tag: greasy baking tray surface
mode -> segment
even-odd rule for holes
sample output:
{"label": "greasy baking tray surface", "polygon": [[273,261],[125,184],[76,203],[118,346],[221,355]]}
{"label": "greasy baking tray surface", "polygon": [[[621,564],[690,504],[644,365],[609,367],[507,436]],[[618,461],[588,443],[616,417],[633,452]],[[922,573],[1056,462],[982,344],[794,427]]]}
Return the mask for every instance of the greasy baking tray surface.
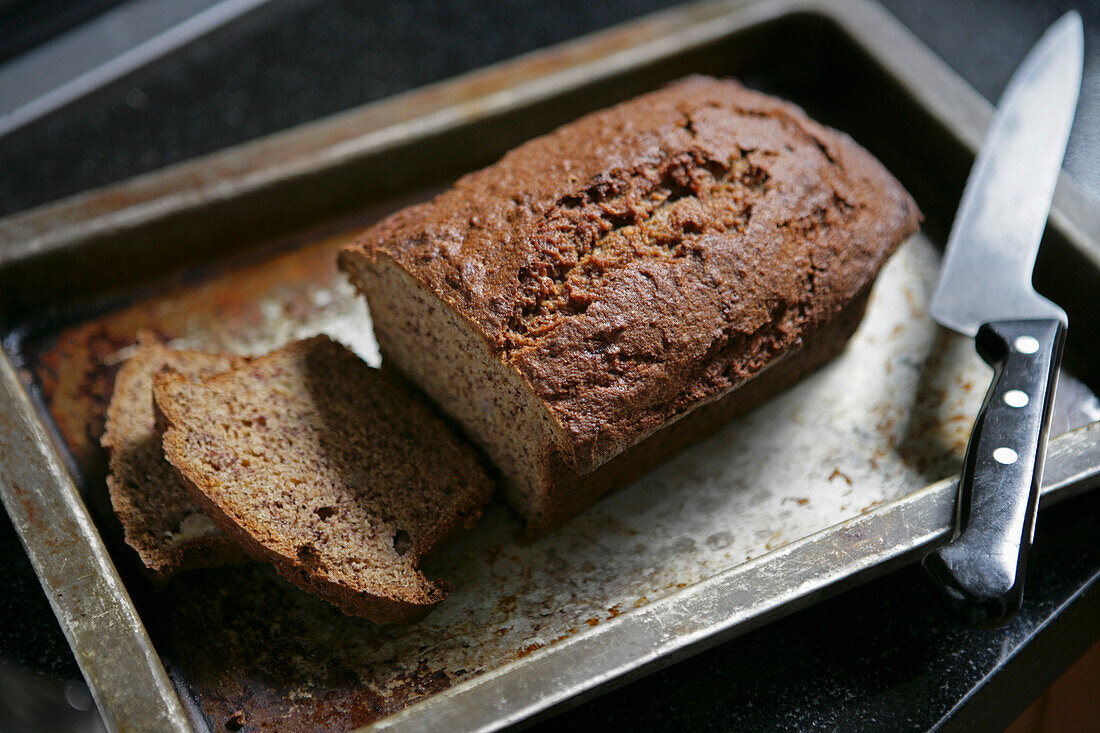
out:
{"label": "greasy baking tray surface", "polygon": [[[968,341],[936,328],[927,318],[927,303],[938,265],[938,250],[967,170],[969,154],[839,27],[815,14],[791,13],[691,46],[653,62],[627,67],[611,79],[560,92],[550,103],[532,104],[460,128],[445,140],[412,142],[435,152],[421,155],[401,191],[336,202],[323,223],[253,238],[228,255],[216,229],[149,266],[149,276],[130,283],[104,278],[112,289],[87,294],[9,323],[5,345],[42,402],[158,651],[195,719],[215,730],[296,726],[343,729],[365,724],[460,682],[580,634],[801,538],[908,495],[959,470],[969,428],[991,374]],[[520,522],[502,506],[492,505],[478,528],[429,567],[457,587],[452,597],[418,625],[384,627],[343,615],[258,566],[192,572],[156,593],[144,583],[105,500],[105,457],[97,444],[114,374],[141,329],[150,329],[179,347],[258,353],[321,331],[343,340],[374,364],[379,360],[365,307],[334,267],[334,253],[368,223],[403,204],[427,197],[454,174],[491,160],[511,145],[587,110],[645,91],[689,71],[729,75],[797,102],[819,119],[848,132],[882,159],[914,194],[928,218],[923,233],[910,240],[889,263],[876,286],[865,321],[841,358],[632,486],[621,490],[540,542],[524,546],[515,541]],[[1074,312],[1073,291],[1056,243],[1045,249],[1037,284],[1071,311],[1070,369],[1089,360],[1080,345],[1096,328],[1092,313]],[[1095,397],[1081,381],[1063,377],[1054,433],[1100,418]]]}

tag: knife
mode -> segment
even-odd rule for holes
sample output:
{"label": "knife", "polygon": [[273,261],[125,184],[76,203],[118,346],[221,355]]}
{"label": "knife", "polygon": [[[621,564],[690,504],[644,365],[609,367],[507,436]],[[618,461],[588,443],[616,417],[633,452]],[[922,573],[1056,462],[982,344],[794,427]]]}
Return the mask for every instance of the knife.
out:
{"label": "knife", "polygon": [[1004,624],[1021,606],[1025,563],[1032,540],[1052,408],[1067,324],[1065,311],[1035,292],[1031,284],[1033,268],[1065,150],[1080,89],[1083,61],[1083,29],[1078,13],[1070,11],[1046,31],[1010,80],[970,175],[948,241],[940,277],[931,305],[931,314],[938,323],[976,339],[976,350],[996,371],[968,441],[956,507],[956,534],[950,543],[924,558],[924,569],[945,592],[952,605],[973,625],[986,626]]}

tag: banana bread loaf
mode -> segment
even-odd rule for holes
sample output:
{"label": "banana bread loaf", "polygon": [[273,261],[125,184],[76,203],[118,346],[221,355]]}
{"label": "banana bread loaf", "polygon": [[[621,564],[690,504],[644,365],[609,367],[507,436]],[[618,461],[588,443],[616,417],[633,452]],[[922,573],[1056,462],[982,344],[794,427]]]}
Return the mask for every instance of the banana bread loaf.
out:
{"label": "banana bread loaf", "polygon": [[627,482],[738,411],[752,406],[836,354],[859,321],[872,282],[885,260],[918,226],[920,215],[912,199],[882,165],[845,135],[813,122],[797,107],[726,80],[692,76],[653,93],[595,113],[518,147],[492,166],[464,177],[432,201],[400,211],[371,228],[358,243],[341,252],[340,264],[368,301],[378,342],[387,362],[404,372],[474,437],[502,471],[506,498],[527,519],[529,535],[538,535],[575,514],[612,486]]}

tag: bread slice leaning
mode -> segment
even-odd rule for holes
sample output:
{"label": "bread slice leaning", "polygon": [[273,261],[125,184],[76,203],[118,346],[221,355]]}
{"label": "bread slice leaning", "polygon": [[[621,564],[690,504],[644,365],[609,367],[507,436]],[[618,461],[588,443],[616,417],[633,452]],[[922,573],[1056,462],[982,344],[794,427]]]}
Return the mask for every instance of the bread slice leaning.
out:
{"label": "bread slice leaning", "polygon": [[158,372],[168,369],[194,380],[224,371],[242,360],[238,357],[172,349],[162,344],[152,334],[140,333],[136,351],[122,366],[117,376],[101,443],[109,452],[109,473],[107,482],[112,505],[123,527],[125,540],[136,552],[156,582],[163,583],[177,571],[249,561],[248,556],[206,516],[189,494],[175,470],[164,459],[160,435],[156,430],[153,397],[153,379]]}
{"label": "bread slice leaning", "polygon": [[422,615],[449,594],[445,583],[427,578],[419,569],[419,561],[479,518],[493,486],[475,450],[465,443],[414,389],[384,371],[373,369],[344,347],[322,336],[297,343],[199,382],[177,374],[158,374],[154,387],[157,405],[167,425],[163,441],[165,454],[209,516],[256,558],[270,561],[290,581],[353,614],[381,622],[410,621]]}

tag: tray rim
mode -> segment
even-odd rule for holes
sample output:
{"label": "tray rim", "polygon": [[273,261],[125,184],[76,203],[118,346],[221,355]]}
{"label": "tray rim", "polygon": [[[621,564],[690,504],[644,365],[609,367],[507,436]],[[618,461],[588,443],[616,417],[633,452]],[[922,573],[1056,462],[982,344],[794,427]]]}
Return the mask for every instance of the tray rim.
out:
{"label": "tray rim", "polygon": [[[291,178],[324,171],[408,141],[532,103],[572,87],[786,15],[805,13],[831,20],[878,63],[970,151],[976,150],[993,107],[874,0],[715,0],[673,8],[255,140],[0,219],[0,272],[18,263],[138,229],[161,220],[272,187]],[[109,729],[188,730],[191,724],[61,456],[5,352],[0,359],[0,407],[13,418],[0,425],[0,494]],[[512,699],[510,710],[491,708],[494,717],[471,727],[469,697],[515,669],[534,669],[601,634],[613,634],[634,617],[636,612],[455,686],[373,724],[369,729],[436,724],[435,710],[462,709],[465,729],[496,729],[572,701],[645,666],[668,662],[722,640],[815,601],[846,581],[853,584],[947,538],[950,519],[945,523],[879,556],[880,564],[858,564],[850,573],[805,586],[805,591],[757,614],[706,628],[661,653],[603,669],[580,684],[526,701]],[[1062,171],[1050,221],[1100,271],[1100,218],[1085,191]],[[639,611],[672,606],[732,573],[752,571],[782,559],[819,535],[883,518],[903,509],[910,497],[940,497],[932,503],[950,501],[950,482],[939,483],[676,592]],[[26,475],[26,466],[38,466],[32,489],[20,489],[14,479]],[[53,571],[59,563],[85,569],[66,580]],[[81,609],[100,604],[94,633]],[[1100,446],[1100,430],[1086,429],[1088,451]],[[106,599],[97,599],[89,584],[106,593]],[[202,173],[212,166],[219,172],[216,179]],[[1090,471],[1100,471],[1100,460],[1093,460]]]}

